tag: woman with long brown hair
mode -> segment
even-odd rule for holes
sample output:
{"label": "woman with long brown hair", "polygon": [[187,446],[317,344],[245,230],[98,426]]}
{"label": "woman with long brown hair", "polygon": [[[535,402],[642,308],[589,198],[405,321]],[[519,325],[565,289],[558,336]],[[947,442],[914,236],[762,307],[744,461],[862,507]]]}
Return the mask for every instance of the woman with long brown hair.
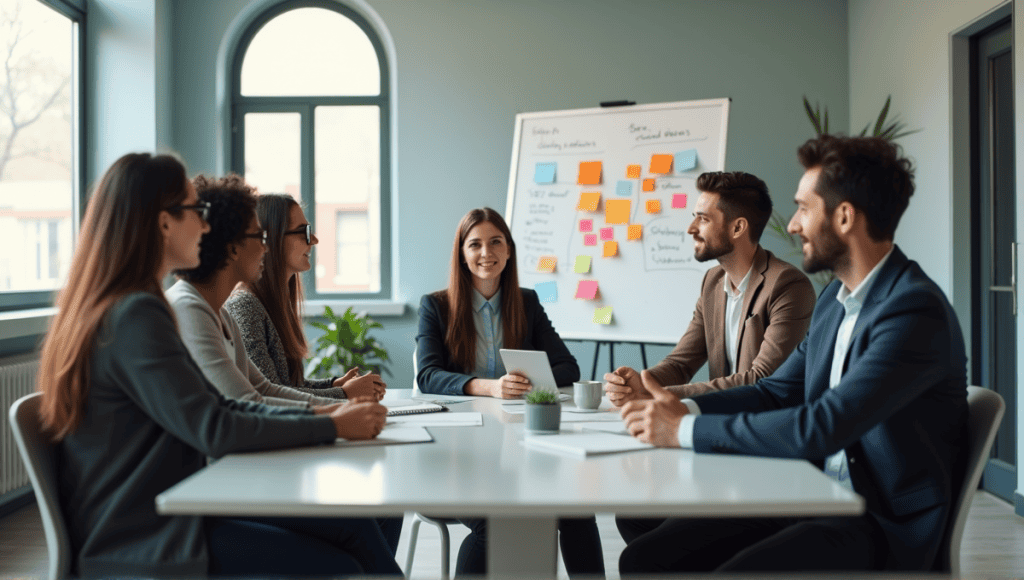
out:
{"label": "woman with long brown hair", "polygon": [[335,438],[365,439],[374,437],[383,427],[387,410],[374,401],[364,400],[311,410],[284,408],[226,399],[206,380],[181,341],[174,317],[158,282],[172,270],[197,267],[208,205],[199,200],[179,160],[167,155],[129,154],[116,161],[103,177],[89,201],[65,288],[56,302],[59,308],[43,346],[38,377],[44,430],[56,446],[59,497],[73,552],[72,573],[81,576],[319,575],[361,573],[401,574],[372,519],[331,520],[210,518],[157,515],[154,497],[204,467],[207,457],[219,458],[227,453],[334,442]]}
{"label": "woman with long brown hair", "polygon": [[[448,289],[423,296],[420,304],[417,343],[417,381],[420,389],[428,393],[489,396],[504,399],[520,397],[532,388],[526,376],[507,373],[499,355],[500,348],[546,351],[557,385],[570,385],[580,377],[579,367],[546,316],[535,291],[519,287],[515,245],[506,222],[495,210],[486,207],[472,210],[460,221],[453,244]],[[559,541],[567,571],[572,575],[604,574],[603,555],[595,517],[565,518],[559,520]],[[459,518],[471,531],[460,547],[456,569],[457,574],[486,574],[486,520],[477,518]]]}

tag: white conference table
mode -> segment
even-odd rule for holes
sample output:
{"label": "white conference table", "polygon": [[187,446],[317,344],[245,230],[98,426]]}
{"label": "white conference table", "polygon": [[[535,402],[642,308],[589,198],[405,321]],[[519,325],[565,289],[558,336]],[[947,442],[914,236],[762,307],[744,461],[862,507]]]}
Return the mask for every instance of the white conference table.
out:
{"label": "white conference table", "polygon": [[[863,498],[835,483],[807,461],[701,454],[679,449],[655,449],[585,458],[524,448],[523,414],[505,414],[498,399],[480,398],[467,402],[450,404],[451,411],[481,411],[483,427],[429,427],[435,442],[355,448],[320,446],[226,456],[156,497],[157,511],[162,514],[226,516],[294,516],[315,517],[400,515],[408,511],[451,517],[474,516],[488,518],[488,559],[490,575],[555,577],[557,562],[557,517],[602,513],[658,517],[809,516],[863,514]],[[411,398],[411,391],[389,389],[388,398]],[[562,423],[562,431],[574,431],[574,423]]]}

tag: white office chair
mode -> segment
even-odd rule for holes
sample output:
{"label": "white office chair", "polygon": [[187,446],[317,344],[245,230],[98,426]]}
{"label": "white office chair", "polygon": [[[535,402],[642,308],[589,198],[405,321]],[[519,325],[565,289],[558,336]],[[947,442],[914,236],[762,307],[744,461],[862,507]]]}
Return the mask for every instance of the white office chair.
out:
{"label": "white office chair", "polygon": [[964,481],[954,502],[947,528],[932,571],[947,573],[958,578],[961,543],[964,527],[968,513],[1005,410],[1005,404],[1002,397],[996,392],[977,386],[969,386],[967,398],[969,407],[968,430],[968,458]]}
{"label": "white office chair", "polygon": [[52,445],[42,436],[39,413],[42,397],[41,393],[35,393],[18,399],[12,406],[9,412],[11,426],[17,446],[27,470],[37,499],[38,506],[43,524],[48,551],[48,580],[59,580],[69,576],[72,556],[70,542],[59,504],[55,468],[55,458]]}
{"label": "white office chair", "polygon": [[[417,512],[412,515],[405,569],[406,576],[411,575],[420,524],[425,523],[436,527],[440,535],[441,545],[441,578],[447,580],[450,576],[450,535],[447,524],[454,524],[458,523],[457,519],[427,516]],[[415,346],[413,354],[413,396],[418,396],[422,394],[419,388],[417,377],[418,373],[418,364],[417,360],[418,346]]]}

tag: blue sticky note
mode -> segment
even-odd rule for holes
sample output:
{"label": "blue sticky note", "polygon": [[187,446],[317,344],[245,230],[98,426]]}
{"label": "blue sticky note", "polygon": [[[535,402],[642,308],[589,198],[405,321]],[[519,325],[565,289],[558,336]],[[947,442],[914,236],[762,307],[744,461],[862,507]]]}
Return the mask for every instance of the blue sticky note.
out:
{"label": "blue sticky note", "polygon": [[541,303],[552,303],[557,302],[557,283],[554,281],[547,281],[535,284],[535,290]]}
{"label": "blue sticky note", "polygon": [[697,154],[696,149],[689,149],[675,154],[674,165],[676,172],[680,172],[692,170],[696,167],[697,159]]}
{"label": "blue sticky note", "polygon": [[535,170],[535,183],[540,184],[550,184],[555,182],[556,176],[557,163],[537,163]]}
{"label": "blue sticky note", "polygon": [[633,184],[631,181],[621,180],[617,182],[616,191],[617,195],[627,197],[632,195]]}

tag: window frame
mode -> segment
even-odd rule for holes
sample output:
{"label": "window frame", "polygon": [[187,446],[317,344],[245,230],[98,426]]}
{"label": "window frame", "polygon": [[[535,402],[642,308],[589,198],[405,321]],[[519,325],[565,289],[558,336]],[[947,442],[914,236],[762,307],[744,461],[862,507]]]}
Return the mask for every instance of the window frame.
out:
{"label": "window frame", "polygon": [[[315,109],[320,106],[376,106],[379,112],[380,182],[379,206],[380,226],[379,250],[380,262],[380,289],[376,292],[323,293],[316,291],[315,271],[319,261],[318,246],[313,247],[313,268],[302,274],[306,300],[322,302],[385,300],[393,300],[392,268],[393,258],[392,202],[392,103],[390,63],[381,37],[366,17],[350,7],[333,0],[290,0],[273,6],[261,13],[249,23],[236,42],[229,75],[230,94],[230,169],[244,177],[245,141],[245,115],[249,113],[298,113],[300,117],[300,198],[307,211],[306,216],[316,232],[315,165]],[[301,8],[319,8],[336,12],[352,21],[366,34],[377,56],[380,69],[380,88],[378,95],[360,96],[245,96],[241,94],[241,69],[246,54],[254,38],[266,24],[282,14]],[[333,240],[320,240],[333,246]]]}
{"label": "window frame", "polygon": [[[83,168],[85,145],[85,95],[86,5],[84,0],[27,0],[37,2],[72,20],[72,50],[73,68],[71,77],[72,115],[72,188],[71,211],[72,249],[76,245],[81,221],[87,202],[85,178]],[[0,313],[23,310],[53,307],[58,289],[10,292],[0,292]]]}

